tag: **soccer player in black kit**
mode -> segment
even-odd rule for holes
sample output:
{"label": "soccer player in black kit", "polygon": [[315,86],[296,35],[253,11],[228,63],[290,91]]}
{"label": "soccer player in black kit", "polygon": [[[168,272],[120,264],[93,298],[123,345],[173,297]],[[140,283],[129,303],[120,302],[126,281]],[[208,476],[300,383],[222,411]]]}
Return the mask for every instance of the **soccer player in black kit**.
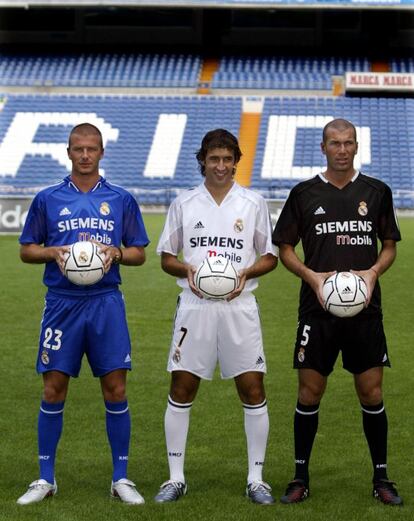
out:
{"label": "soccer player in black kit", "polygon": [[[299,308],[299,319],[294,356],[294,366],[298,371],[298,398],[294,419],[295,475],[281,499],[282,503],[295,503],[305,500],[309,495],[309,463],[313,442],[317,431],[319,406],[338,354],[342,352],[343,367],[353,374],[356,392],[361,404],[363,425],[373,464],[373,496],[385,504],[401,506],[402,500],[387,473],[387,420],[382,393],[383,366],[390,366],[382,320],[380,285],[377,280],[392,264],[396,256],[396,244],[401,238],[395,215],[390,187],[380,180],[369,177],[354,169],[354,158],[358,150],[356,130],[353,124],[343,119],[335,119],[324,127],[321,148],[327,160],[327,170],[309,180],[300,183],[292,189],[273,232],[273,241],[280,249],[280,258],[287,269],[302,279]],[[322,289],[325,279],[335,272],[352,270],[364,278],[368,291],[368,304],[361,313],[351,318],[337,318],[324,310]],[[300,260],[294,250],[299,241],[303,241],[304,261]],[[380,253],[377,247],[377,238],[381,243]]]}

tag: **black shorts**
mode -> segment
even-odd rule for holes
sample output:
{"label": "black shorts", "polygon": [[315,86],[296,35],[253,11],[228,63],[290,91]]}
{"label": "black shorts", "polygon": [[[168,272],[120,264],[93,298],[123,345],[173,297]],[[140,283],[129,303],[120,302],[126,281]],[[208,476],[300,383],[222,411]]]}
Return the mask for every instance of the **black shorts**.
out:
{"label": "black shorts", "polygon": [[342,319],[326,313],[322,315],[309,315],[300,319],[298,326],[294,357],[294,368],[298,369],[305,368],[314,369],[324,376],[329,376],[333,369],[340,350],[342,353],[343,368],[354,374],[359,374],[373,367],[390,366],[390,362],[388,356],[386,339],[381,315],[363,315]]}

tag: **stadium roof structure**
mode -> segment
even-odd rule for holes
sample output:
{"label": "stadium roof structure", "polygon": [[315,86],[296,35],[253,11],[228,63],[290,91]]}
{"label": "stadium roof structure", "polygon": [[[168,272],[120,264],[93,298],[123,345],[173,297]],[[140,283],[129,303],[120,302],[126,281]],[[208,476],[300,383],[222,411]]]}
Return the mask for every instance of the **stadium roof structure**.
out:
{"label": "stadium roof structure", "polygon": [[221,7],[246,8],[270,7],[279,8],[323,8],[364,9],[368,8],[395,9],[414,9],[414,0],[0,0],[0,7],[20,7],[24,8],[37,7],[127,7],[211,7],[219,8]]}

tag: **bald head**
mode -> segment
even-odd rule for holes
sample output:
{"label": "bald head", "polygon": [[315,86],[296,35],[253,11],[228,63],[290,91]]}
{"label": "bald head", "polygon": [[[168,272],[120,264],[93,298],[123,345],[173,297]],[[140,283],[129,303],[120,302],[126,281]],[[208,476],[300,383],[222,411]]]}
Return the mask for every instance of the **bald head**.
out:
{"label": "bald head", "polygon": [[346,130],[352,129],[354,134],[355,142],[357,139],[356,133],[356,129],[355,127],[352,123],[347,120],[339,118],[338,118],[331,121],[327,124],[325,126],[323,130],[323,143],[326,143],[327,139],[327,133],[329,129],[333,129],[342,132]]}

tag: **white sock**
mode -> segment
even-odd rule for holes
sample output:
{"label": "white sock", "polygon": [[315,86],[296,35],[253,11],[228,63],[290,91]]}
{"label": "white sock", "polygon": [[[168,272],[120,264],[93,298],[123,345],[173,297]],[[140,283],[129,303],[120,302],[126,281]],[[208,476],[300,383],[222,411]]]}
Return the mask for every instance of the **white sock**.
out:
{"label": "white sock", "polygon": [[261,404],[255,405],[251,405],[243,404],[244,412],[244,420],[247,444],[248,462],[248,473],[247,484],[257,481],[262,481],[262,473],[266,451],[269,428],[269,419],[266,399]]}
{"label": "white sock", "polygon": [[183,404],[173,401],[169,395],[165,418],[165,433],[166,439],[168,460],[170,473],[170,480],[181,482],[185,483],[184,472],[184,464],[187,435],[189,426],[190,410],[193,403],[187,403]]}

